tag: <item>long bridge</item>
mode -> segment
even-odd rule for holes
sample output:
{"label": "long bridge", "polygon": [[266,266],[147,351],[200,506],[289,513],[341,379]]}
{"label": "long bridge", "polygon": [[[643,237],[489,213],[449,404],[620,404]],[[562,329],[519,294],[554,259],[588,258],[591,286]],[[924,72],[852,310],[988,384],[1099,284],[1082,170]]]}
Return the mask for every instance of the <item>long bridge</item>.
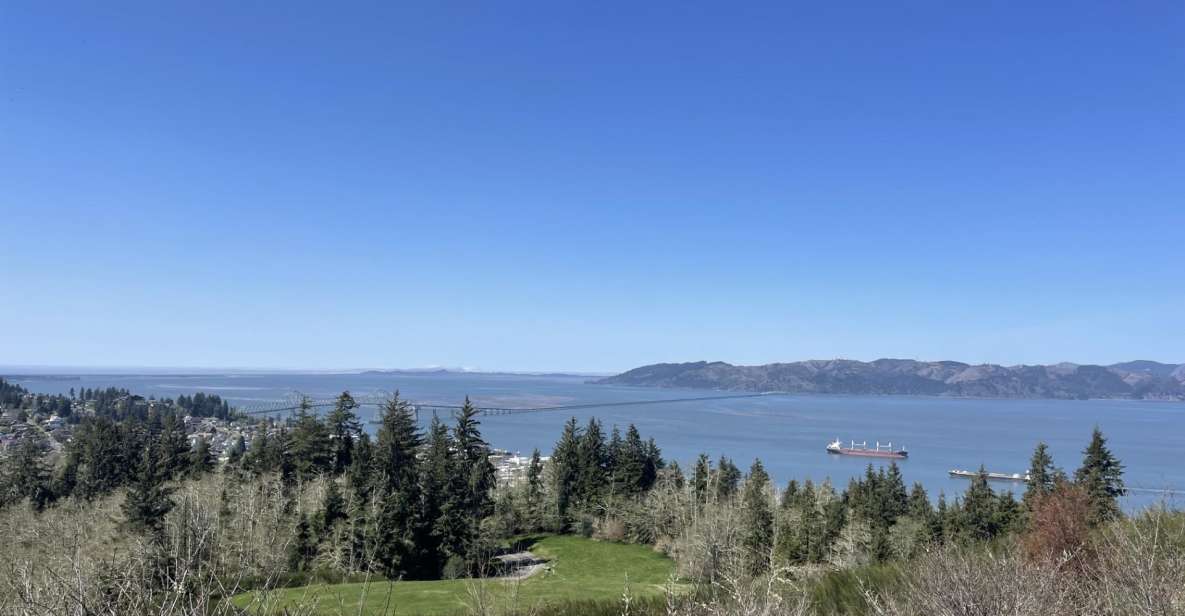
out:
{"label": "long bridge", "polygon": [[[507,407],[470,404],[483,417],[546,412],[565,412],[589,409],[666,404],[676,403],[765,397],[779,394],[780,392],[753,393],[641,400],[595,402],[529,407]],[[284,400],[235,406],[238,412],[249,415],[272,415],[295,412],[303,407],[310,409],[323,409],[334,408],[338,398],[311,398],[295,393]],[[420,412],[442,412],[453,414],[462,409],[462,405],[404,400],[419,417]],[[386,392],[377,394],[354,396],[355,404],[360,407],[383,407],[394,397]]]}

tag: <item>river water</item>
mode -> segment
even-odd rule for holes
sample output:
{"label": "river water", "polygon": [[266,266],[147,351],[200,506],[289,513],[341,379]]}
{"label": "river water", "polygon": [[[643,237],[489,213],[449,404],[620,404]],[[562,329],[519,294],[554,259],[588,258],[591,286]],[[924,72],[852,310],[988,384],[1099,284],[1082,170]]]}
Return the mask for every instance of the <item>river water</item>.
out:
{"label": "river water", "polygon": [[[483,417],[483,433],[494,447],[527,453],[537,447],[547,456],[568,417],[575,416],[583,423],[595,415],[609,428],[634,423],[645,437],[654,437],[667,459],[677,459],[686,471],[700,452],[731,457],[743,470],[758,457],[776,481],[829,478],[838,488],[862,473],[870,460],[825,454],[824,446],[833,439],[891,443],[909,448],[910,458],[899,463],[907,482],[921,482],[931,494],[961,495],[968,480],[948,477],[951,468],[977,469],[982,463],[990,471],[1023,473],[1036,442],[1047,441],[1056,464],[1073,473],[1096,424],[1104,431],[1111,449],[1126,467],[1125,480],[1134,490],[1125,499],[1125,508],[1138,509],[1166,499],[1172,505],[1185,506],[1185,403],[1103,400],[1078,401],[971,399],[894,396],[780,395],[769,397],[690,401]],[[294,392],[326,399],[346,390],[361,397],[399,390],[404,398],[418,403],[459,404],[467,394],[478,405],[516,408],[715,396],[726,392],[591,385],[586,377],[471,374],[281,374],[213,375],[84,375],[73,380],[15,379],[31,391],[65,394],[70,388],[119,386],[145,396],[170,397],[203,391],[245,406],[288,400]],[[363,406],[359,413],[369,421],[378,409]],[[995,488],[1010,489],[1011,483],[993,483]]]}

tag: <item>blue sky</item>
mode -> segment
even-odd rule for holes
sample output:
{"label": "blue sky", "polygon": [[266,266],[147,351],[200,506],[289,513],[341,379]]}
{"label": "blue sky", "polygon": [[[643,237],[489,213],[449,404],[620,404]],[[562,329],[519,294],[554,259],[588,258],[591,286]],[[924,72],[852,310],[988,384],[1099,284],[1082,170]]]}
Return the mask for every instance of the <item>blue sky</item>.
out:
{"label": "blue sky", "polygon": [[0,273],[0,364],[318,368],[446,366],[613,371],[656,361],[717,359],[743,363],[819,358],[908,357],[1006,363],[1109,362],[1138,358],[1185,362],[1185,10],[1179,2],[1036,3],[454,3],[12,2],[0,9]]}

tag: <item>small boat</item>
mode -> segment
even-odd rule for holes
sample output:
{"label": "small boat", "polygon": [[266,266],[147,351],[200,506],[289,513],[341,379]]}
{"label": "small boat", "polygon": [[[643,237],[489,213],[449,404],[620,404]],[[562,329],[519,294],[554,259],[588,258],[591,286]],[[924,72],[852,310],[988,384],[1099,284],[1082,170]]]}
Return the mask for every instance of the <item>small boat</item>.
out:
{"label": "small boat", "polygon": [[904,459],[908,457],[908,451],[903,447],[898,450],[894,450],[890,441],[887,445],[881,445],[878,441],[873,448],[869,448],[866,442],[857,444],[852,440],[847,448],[837,439],[826,446],[826,451],[831,454],[894,459]]}
{"label": "small boat", "polygon": [[[984,472],[985,476],[989,480],[1023,482],[1029,481],[1029,475],[1027,472],[1023,474],[1017,473],[1010,474],[994,472]],[[974,478],[981,474],[977,471],[971,471],[959,469],[953,469],[947,472],[952,477]]]}

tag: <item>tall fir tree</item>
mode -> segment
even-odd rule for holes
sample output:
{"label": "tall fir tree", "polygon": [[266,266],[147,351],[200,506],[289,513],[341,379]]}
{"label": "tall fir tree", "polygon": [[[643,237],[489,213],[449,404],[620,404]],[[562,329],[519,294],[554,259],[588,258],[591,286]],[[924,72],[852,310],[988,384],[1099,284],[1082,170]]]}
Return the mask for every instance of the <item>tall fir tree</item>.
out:
{"label": "tall fir tree", "polygon": [[346,504],[337,480],[331,478],[327,483],[326,491],[317,518],[316,528],[318,541],[326,541],[332,533],[336,524],[347,517]]}
{"label": "tall fir tree", "polygon": [[420,507],[418,449],[421,443],[413,411],[408,403],[400,399],[397,392],[384,406],[374,448],[374,491],[380,500],[375,529],[377,533],[373,540],[375,560],[384,574],[393,579],[417,573],[417,542],[423,522]]}
{"label": "tall fir tree", "polygon": [[331,450],[333,474],[339,475],[347,470],[351,464],[353,451],[356,440],[361,432],[361,425],[355,410],[359,405],[348,391],[344,391],[337,397],[333,410],[326,416],[326,422],[332,442]]}
{"label": "tall fir tree", "polygon": [[[7,469],[2,479],[6,486],[0,484],[0,507],[7,500],[12,503],[26,498],[34,510],[40,512],[53,500],[54,496],[51,484],[51,472],[45,461],[39,446],[33,439],[25,439],[8,459],[0,461]],[[3,495],[4,491],[8,494],[7,499]]]}
{"label": "tall fir tree", "polygon": [[988,482],[986,470],[981,466],[978,473],[973,477],[963,499],[959,524],[959,531],[964,538],[983,541],[993,538],[999,531],[997,515],[996,497]]}
{"label": "tall fir tree", "polygon": [[1052,492],[1055,486],[1055,480],[1057,473],[1052,458],[1048,452],[1047,443],[1039,442],[1036,447],[1031,458],[1026,481],[1027,486],[1023,498],[1026,507],[1031,508],[1036,500]]}
{"label": "tall fir tree", "polygon": [[608,482],[606,466],[606,444],[600,422],[591,417],[580,439],[577,454],[578,461],[577,466],[578,470],[576,491],[580,505],[585,508],[592,506],[605,494]]}
{"label": "tall fir tree", "polygon": [[712,469],[710,460],[706,453],[701,453],[698,457],[693,470],[693,489],[697,503],[705,503],[708,499],[712,473]]}
{"label": "tall fir tree", "polygon": [[167,476],[158,449],[163,445],[156,443],[145,446],[142,451],[140,462],[136,467],[132,482],[129,487],[122,506],[125,526],[134,532],[146,534],[158,539],[163,528],[164,518],[174,505],[170,497],[173,490],[166,485]]}
{"label": "tall fir tree", "polygon": [[579,453],[582,434],[575,417],[571,417],[566,423],[560,437],[555,446],[551,459],[554,481],[555,507],[561,526],[571,523],[571,511],[577,499],[577,482],[579,475],[580,458]]}
{"label": "tall fir tree", "polygon": [[460,470],[467,478],[468,484],[465,499],[468,512],[478,521],[492,513],[493,504],[491,493],[495,486],[496,475],[494,467],[490,461],[490,448],[480,432],[480,422],[477,418],[480,412],[466,397],[463,407],[458,414],[454,428],[454,438],[460,458]]}
{"label": "tall fir tree", "polygon": [[774,520],[769,498],[769,477],[760,460],[754,460],[745,483],[741,500],[742,512],[741,528],[742,538],[741,543],[745,550],[747,567],[749,575],[759,575],[765,573],[769,568],[774,535]]}
{"label": "tall fir tree", "polygon": [[283,442],[283,453],[297,480],[306,481],[322,473],[332,471],[333,463],[329,431],[325,423],[313,413],[311,400],[306,396],[302,399]]}
{"label": "tall fir tree", "polygon": [[1121,512],[1117,499],[1125,493],[1123,478],[1123,467],[1106,446],[1106,440],[1097,425],[1093,430],[1091,441],[1084,451],[1083,465],[1075,472],[1075,482],[1085,490],[1090,500],[1090,510],[1089,519],[1092,524],[1097,525],[1120,516]]}
{"label": "tall fir tree", "polygon": [[199,477],[214,470],[216,463],[209,444],[205,438],[199,437],[190,453],[190,458],[188,464],[188,474],[192,477]]}
{"label": "tall fir tree", "polygon": [[543,529],[545,516],[544,507],[544,468],[540,452],[537,448],[533,450],[527,470],[525,495],[526,519],[526,530],[530,532],[536,532]]}
{"label": "tall fir tree", "polygon": [[480,432],[479,410],[467,398],[458,412],[453,430],[453,441],[456,451],[456,458],[446,491],[447,495],[441,514],[445,530],[442,536],[442,544],[447,554],[445,573],[450,576],[472,573],[483,550],[480,544],[480,521],[493,513],[492,491],[495,483],[495,471],[489,460],[490,451]]}
{"label": "tall fir tree", "polygon": [[184,423],[173,413],[168,413],[161,419],[158,438],[161,472],[170,479],[184,475],[188,472],[191,459],[191,446],[186,434]]}
{"label": "tall fir tree", "polygon": [[425,521],[430,525],[427,532],[421,539],[425,570],[430,572],[431,577],[437,577],[441,575],[450,550],[444,547],[446,540],[450,546],[464,542],[454,538],[458,535],[464,535],[464,530],[452,526],[460,521],[453,516],[445,517],[444,513],[448,506],[450,482],[456,480],[452,437],[448,427],[434,415],[429,426],[421,477],[422,508]]}
{"label": "tall fir tree", "polygon": [[295,572],[306,570],[316,556],[316,543],[308,516],[302,513],[299,517],[293,535],[293,540],[288,546],[288,569]]}
{"label": "tall fir tree", "polygon": [[722,502],[731,499],[737,492],[741,478],[741,472],[729,458],[722,456],[717,464],[716,476],[715,480],[716,486],[716,499]]}
{"label": "tall fir tree", "polygon": [[648,477],[648,461],[646,447],[636,427],[630,423],[625,439],[618,444],[617,465],[615,476],[617,487],[617,493],[627,496],[637,496],[649,487],[648,483],[652,483],[652,479]]}

